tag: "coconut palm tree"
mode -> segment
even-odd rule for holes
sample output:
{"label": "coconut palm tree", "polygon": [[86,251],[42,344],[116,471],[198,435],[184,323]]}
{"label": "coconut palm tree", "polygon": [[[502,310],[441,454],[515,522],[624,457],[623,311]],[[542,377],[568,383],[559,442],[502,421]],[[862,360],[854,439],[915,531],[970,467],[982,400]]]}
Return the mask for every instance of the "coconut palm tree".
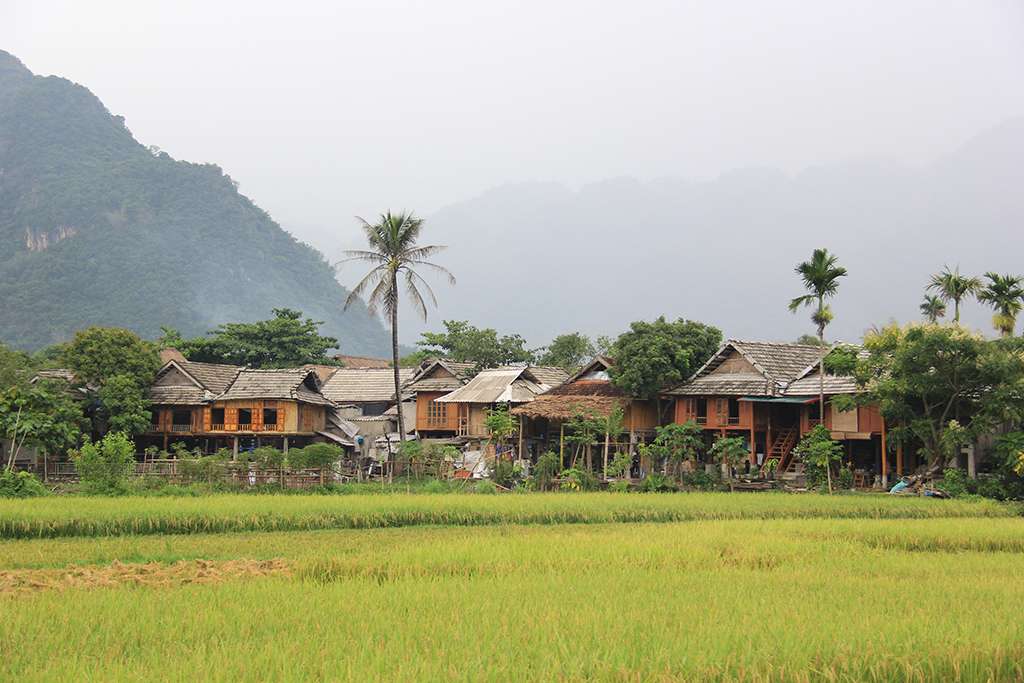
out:
{"label": "coconut palm tree", "polygon": [[400,279],[404,279],[406,296],[425,320],[427,315],[427,309],[421,287],[436,307],[437,300],[431,287],[414,268],[425,267],[445,275],[452,285],[456,279],[447,269],[425,260],[446,247],[437,245],[417,246],[424,221],[409,212],[392,213],[388,211],[380,216],[377,223],[372,224],[357,216],[369,244],[369,250],[348,250],[343,262],[358,261],[370,263],[374,266],[351,291],[344,305],[346,309],[369,289],[367,304],[372,315],[381,309],[389,317],[392,335],[392,354],[395,395],[398,406],[398,422],[400,441],[405,439],[404,419],[401,408],[401,391],[399,369],[398,314],[400,295]]}
{"label": "coconut palm tree", "polygon": [[800,263],[794,270],[800,275],[805,288],[809,293],[792,299],[788,307],[792,313],[804,306],[813,306],[812,320],[817,326],[818,339],[822,349],[819,360],[819,418],[824,425],[824,359],[828,351],[824,341],[824,330],[833,318],[832,310],[824,301],[838,293],[839,278],[847,276],[847,270],[838,264],[837,256],[829,253],[827,249],[814,249],[811,260]]}
{"label": "coconut palm tree", "polygon": [[978,300],[991,306],[995,311],[993,318],[993,323],[996,328],[1005,338],[1013,335],[1017,316],[1024,306],[1024,278],[1010,275],[1002,275],[992,272],[986,272],[985,277],[990,281],[976,293]]}
{"label": "coconut palm tree", "polygon": [[930,323],[937,323],[939,319],[945,316],[946,312],[946,306],[944,302],[940,297],[933,295],[926,295],[923,301],[919,306],[920,311]]}
{"label": "coconut palm tree", "polygon": [[979,278],[961,275],[958,267],[952,271],[946,265],[941,273],[933,275],[926,289],[936,291],[940,299],[947,302],[954,301],[954,315],[953,322],[959,325],[960,315],[960,303],[966,297],[976,293],[981,288],[982,284]]}

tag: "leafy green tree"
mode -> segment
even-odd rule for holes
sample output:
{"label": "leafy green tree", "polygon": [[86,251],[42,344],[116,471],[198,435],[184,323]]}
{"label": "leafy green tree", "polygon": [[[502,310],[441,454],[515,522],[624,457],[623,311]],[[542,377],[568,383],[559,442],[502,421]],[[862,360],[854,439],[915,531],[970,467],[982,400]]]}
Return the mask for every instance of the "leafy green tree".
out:
{"label": "leafy green tree", "polygon": [[33,363],[29,354],[11,349],[0,342],[0,390],[28,381],[33,368]]}
{"label": "leafy green tree", "polygon": [[585,455],[586,470],[592,473],[592,446],[602,433],[605,426],[604,420],[593,411],[577,409],[572,417],[565,422],[565,440],[574,447],[574,453],[570,468],[574,469],[581,453]]}
{"label": "leafy green tree", "polygon": [[811,334],[801,334],[795,341],[796,344],[811,346],[828,346],[828,343],[821,340],[816,336]]}
{"label": "leafy green tree", "polygon": [[183,340],[176,330],[165,328],[159,343],[163,348],[176,347],[188,360],[204,362],[232,364],[258,368],[281,368],[312,364],[332,365],[337,363],[327,354],[339,344],[336,338],[322,335],[318,332],[323,322],[304,317],[301,311],[285,308],[273,309],[274,318],[250,323],[229,323],[218,326],[204,337]]}
{"label": "leafy green tree", "polygon": [[71,452],[71,458],[78,473],[83,490],[95,494],[110,494],[123,493],[127,488],[127,479],[134,466],[135,460],[135,445],[124,433],[112,432],[96,443],[88,441],[79,449]]}
{"label": "leafy green tree", "polygon": [[957,326],[910,325],[903,328],[893,325],[867,335],[863,347],[868,354],[857,362],[855,376],[862,391],[856,400],[863,404],[877,404],[897,439],[904,430],[918,438],[933,471],[940,471],[958,444],[1006,422],[1014,423],[1024,417],[1024,356],[1011,340],[986,340]]}
{"label": "leafy green tree", "polygon": [[709,451],[709,456],[720,464],[723,479],[728,480],[731,489],[733,486],[732,469],[740,464],[748,457],[749,453],[742,437],[732,437],[718,436]]}
{"label": "leafy green tree", "polygon": [[610,369],[612,383],[631,396],[648,399],[656,397],[660,391],[687,378],[711,357],[721,343],[722,337],[720,330],[702,323],[680,319],[670,323],[662,316],[652,322],[639,321],[631,324],[630,330],[619,336],[610,353],[616,360]]}
{"label": "leafy green tree", "polygon": [[[419,246],[418,242],[425,222],[410,213],[400,212],[393,215],[390,211],[380,216],[376,225],[358,218],[369,243],[369,250],[349,250],[346,261],[358,261],[373,264],[372,268],[352,290],[345,303],[346,310],[365,293],[369,292],[367,302],[371,315],[381,308],[389,316],[391,326],[394,393],[396,397],[401,395],[399,352],[398,310],[400,298],[400,279],[404,278],[406,295],[425,321],[428,311],[420,286],[436,306],[437,301],[432,289],[416,269],[429,268],[446,276],[451,284],[455,285],[455,278],[448,270],[426,259],[446,248],[438,245]],[[401,409],[398,413],[399,439],[405,440],[404,418]]]}
{"label": "leafy green tree", "polygon": [[156,344],[141,339],[133,332],[120,328],[90,327],[77,333],[64,351],[63,363],[73,371],[80,382],[87,385],[102,385],[115,376],[128,376],[138,387],[147,387],[154,377],[161,364]]}
{"label": "leafy green tree", "polygon": [[474,363],[478,369],[482,369],[514,364],[534,362],[534,354],[526,348],[524,339],[518,334],[499,336],[495,329],[489,328],[478,328],[465,321],[445,320],[443,324],[446,332],[438,333],[424,332],[417,343],[426,357],[440,357],[455,361]]}
{"label": "leafy green tree", "polygon": [[556,336],[537,361],[540,365],[560,367],[570,374],[576,373],[589,359],[593,358],[596,352],[594,343],[584,334],[576,332]]}
{"label": "leafy green tree", "polygon": [[17,457],[25,447],[36,448],[48,453],[62,452],[78,442],[85,421],[80,404],[71,397],[61,382],[43,382],[35,385],[17,385],[0,392],[0,436],[11,441],[11,449],[4,469],[11,469]]}
{"label": "leafy green tree", "polygon": [[602,419],[602,423],[604,431],[603,476],[608,477],[610,449],[612,439],[617,439],[619,435],[625,432],[625,415],[622,406],[617,406]]}
{"label": "leafy green tree", "polygon": [[132,377],[125,375],[115,375],[102,384],[97,393],[97,397],[101,408],[102,416],[109,431],[122,432],[130,436],[141,434],[148,429],[151,419],[148,402],[145,397],[144,389],[138,385]]}
{"label": "leafy green tree", "polygon": [[815,249],[810,260],[801,262],[795,269],[808,293],[792,299],[789,304],[790,311],[795,312],[802,307],[813,306],[812,321],[816,324],[819,343],[823,348],[819,361],[819,419],[824,422],[824,368],[825,348],[824,330],[834,317],[830,307],[825,303],[826,299],[831,298],[838,292],[839,279],[847,275],[847,270],[838,264],[837,256],[829,253],[827,249]]}
{"label": "leafy green tree", "polygon": [[825,470],[829,494],[833,492],[831,471],[833,463],[840,461],[843,453],[842,445],[832,440],[829,430],[819,423],[804,436],[794,450],[795,454],[803,460],[812,464],[817,468]]}
{"label": "leafy green tree", "polygon": [[976,294],[981,288],[982,284],[980,278],[965,276],[961,274],[958,267],[952,270],[946,265],[943,271],[932,276],[927,287],[928,290],[936,291],[940,299],[945,302],[953,301],[954,305],[954,315],[953,322],[959,325],[960,317],[960,306],[963,299],[968,296]]}
{"label": "leafy green tree", "polygon": [[992,272],[988,272],[984,275],[989,281],[977,293],[978,300],[991,306],[995,311],[993,318],[993,323],[996,329],[1005,337],[1013,336],[1017,317],[1024,306],[1024,278],[1011,275],[1002,275]]}
{"label": "leafy green tree", "polygon": [[927,321],[933,324],[937,323],[939,319],[945,316],[946,312],[946,304],[939,296],[933,295],[925,295],[924,299],[919,306],[920,311]]}
{"label": "leafy green tree", "polygon": [[518,427],[515,418],[510,414],[508,405],[506,404],[487,411],[485,417],[484,424],[492,441],[497,444],[502,445],[516,432]]}

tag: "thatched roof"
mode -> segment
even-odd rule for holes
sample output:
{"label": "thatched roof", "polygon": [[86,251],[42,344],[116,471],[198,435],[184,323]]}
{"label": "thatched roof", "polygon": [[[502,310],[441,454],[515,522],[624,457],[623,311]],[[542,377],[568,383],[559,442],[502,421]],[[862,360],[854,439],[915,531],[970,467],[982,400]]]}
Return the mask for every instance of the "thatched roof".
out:
{"label": "thatched roof", "polygon": [[533,419],[545,419],[562,421],[571,419],[578,414],[589,414],[601,417],[607,417],[617,408],[624,407],[629,400],[625,398],[597,395],[557,395],[550,393],[536,397],[533,401],[512,408],[511,413]]}
{"label": "thatched roof", "polygon": [[[374,369],[360,369],[340,368],[323,384],[322,393],[333,402],[340,404],[378,402],[390,402],[394,400],[394,373],[392,368]],[[399,368],[400,383],[403,384],[413,377],[415,368]]]}

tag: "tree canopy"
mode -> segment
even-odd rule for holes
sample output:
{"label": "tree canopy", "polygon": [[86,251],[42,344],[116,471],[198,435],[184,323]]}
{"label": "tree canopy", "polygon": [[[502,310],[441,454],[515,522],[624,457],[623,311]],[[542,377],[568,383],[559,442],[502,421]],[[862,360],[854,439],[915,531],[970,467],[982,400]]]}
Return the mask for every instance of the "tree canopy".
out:
{"label": "tree canopy", "polygon": [[63,363],[72,370],[82,384],[102,385],[110,378],[118,375],[130,377],[140,388],[148,386],[161,364],[156,344],[143,340],[133,332],[120,328],[90,327],[76,333],[73,339],[63,351]]}
{"label": "tree canopy", "polygon": [[722,342],[722,334],[717,328],[698,322],[681,319],[669,323],[663,316],[651,322],[639,321],[631,323],[630,330],[619,336],[610,352],[616,361],[610,370],[611,382],[631,396],[642,398],[653,398],[658,392],[687,378],[712,356]]}
{"label": "tree canopy", "polygon": [[868,356],[856,362],[855,375],[864,392],[857,401],[877,404],[896,438],[915,437],[922,443],[922,453],[934,468],[940,468],[958,449],[972,438],[1001,423],[1017,421],[1024,417],[1024,358],[1012,340],[986,340],[957,326],[915,325],[904,327],[893,325],[868,335],[863,342]]}
{"label": "tree canopy", "polygon": [[173,329],[165,328],[160,346],[177,348],[187,359],[194,361],[241,365],[256,368],[272,368],[293,367],[305,364],[337,364],[327,353],[338,346],[338,339],[318,333],[322,322],[303,317],[302,311],[285,308],[273,309],[274,318],[250,323],[228,323],[219,326],[202,337],[184,339]]}
{"label": "tree canopy", "polygon": [[542,365],[559,367],[572,374],[578,371],[589,360],[595,356],[596,352],[595,345],[588,336],[578,332],[557,335],[537,359],[538,364]]}
{"label": "tree canopy", "polygon": [[467,321],[447,320],[442,322],[446,330],[440,333],[424,332],[417,344],[423,357],[438,357],[456,361],[474,363],[481,369],[519,363],[534,363],[534,354],[526,348],[525,339],[518,334],[500,335],[492,328],[477,328]]}

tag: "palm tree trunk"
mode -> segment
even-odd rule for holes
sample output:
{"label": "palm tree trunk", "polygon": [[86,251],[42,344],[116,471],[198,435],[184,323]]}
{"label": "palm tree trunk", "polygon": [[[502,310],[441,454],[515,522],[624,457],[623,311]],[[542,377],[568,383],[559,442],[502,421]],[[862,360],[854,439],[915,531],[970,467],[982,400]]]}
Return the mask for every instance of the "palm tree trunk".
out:
{"label": "palm tree trunk", "polygon": [[[397,411],[397,419],[399,435],[399,446],[405,439],[404,418],[402,408],[399,361],[398,322],[398,294],[397,273],[393,271],[391,284],[393,295],[393,304],[391,308],[392,346],[393,374]],[[394,459],[389,452],[390,463],[389,480],[393,480]]]}
{"label": "palm tree trunk", "polygon": [[[819,322],[818,329],[819,341],[821,348],[819,360],[819,416],[820,424],[824,427],[824,360],[826,355],[824,337],[824,325]],[[819,298],[819,315],[823,308],[823,299]]]}
{"label": "palm tree trunk", "polygon": [[954,323],[959,325],[960,317],[960,298],[954,298]]}

